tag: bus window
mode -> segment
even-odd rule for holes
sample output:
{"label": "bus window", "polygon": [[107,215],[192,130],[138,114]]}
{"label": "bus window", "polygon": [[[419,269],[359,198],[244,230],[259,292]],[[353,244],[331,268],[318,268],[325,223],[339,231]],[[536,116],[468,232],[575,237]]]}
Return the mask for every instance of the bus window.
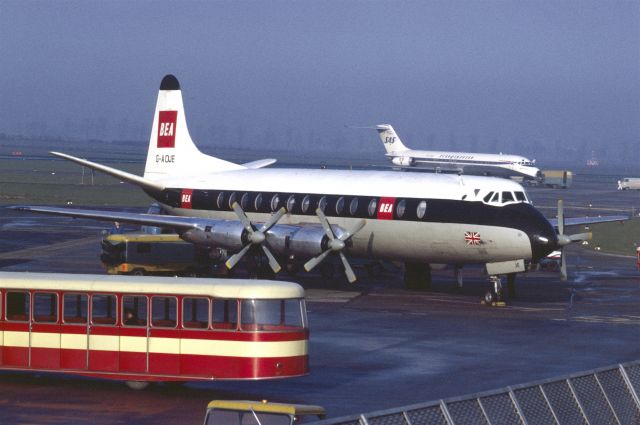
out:
{"label": "bus window", "polygon": [[302,301],[297,299],[288,299],[286,300],[243,300],[241,306],[241,326],[243,330],[290,330],[294,328],[301,329],[305,327],[305,319],[303,313]]}
{"label": "bus window", "polygon": [[146,296],[133,296],[127,295],[122,297],[122,323],[126,326],[147,326],[147,300]]}
{"label": "bus window", "polygon": [[6,319],[12,321],[28,321],[30,313],[30,300],[28,292],[19,292],[9,291],[6,295]]}
{"label": "bus window", "polygon": [[34,322],[43,323],[56,323],[58,310],[57,307],[57,293],[52,293],[38,292],[34,294],[34,305],[33,318]]}
{"label": "bus window", "polygon": [[155,327],[174,328],[177,326],[177,312],[176,306],[177,302],[175,297],[170,297],[154,296],[152,299],[152,320],[151,324]]}
{"label": "bus window", "polygon": [[100,325],[114,325],[116,322],[116,299],[115,295],[98,294],[92,296],[91,321],[93,324]]}
{"label": "bus window", "polygon": [[237,300],[221,299],[214,299],[212,306],[212,313],[211,320],[213,329],[231,329],[235,330],[237,326]]}
{"label": "bus window", "polygon": [[88,296],[84,294],[65,293],[63,297],[63,319],[65,323],[87,324],[87,312]]}
{"label": "bus window", "polygon": [[197,298],[185,297],[183,300],[183,328],[208,328],[209,308],[209,302],[207,298]]}

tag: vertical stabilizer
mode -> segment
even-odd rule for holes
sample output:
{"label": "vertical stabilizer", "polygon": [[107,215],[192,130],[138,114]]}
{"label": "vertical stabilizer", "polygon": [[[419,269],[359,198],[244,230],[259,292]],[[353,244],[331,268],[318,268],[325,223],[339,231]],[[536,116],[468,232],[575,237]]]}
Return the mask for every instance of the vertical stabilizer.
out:
{"label": "vertical stabilizer", "polygon": [[156,180],[174,176],[186,176],[245,168],[245,167],[204,154],[198,150],[191,138],[188,131],[180,86],[175,76],[166,74],[161,83],[154,115],[144,176],[147,179]]}
{"label": "vertical stabilizer", "polygon": [[395,153],[408,150],[408,148],[402,143],[400,139],[391,125],[387,124],[381,124],[376,126],[376,130],[378,131],[380,138],[388,154],[389,153]]}

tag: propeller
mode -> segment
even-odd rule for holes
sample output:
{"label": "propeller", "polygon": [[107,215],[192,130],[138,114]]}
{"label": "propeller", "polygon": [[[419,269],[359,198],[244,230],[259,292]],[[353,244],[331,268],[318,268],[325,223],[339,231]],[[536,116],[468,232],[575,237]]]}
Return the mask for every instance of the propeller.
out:
{"label": "propeller", "polygon": [[564,247],[573,242],[589,241],[593,235],[589,232],[569,235],[564,234],[564,229],[565,225],[564,220],[564,213],[563,200],[559,198],[558,203],[557,221],[558,219],[558,246],[561,253],[560,260],[560,273],[562,282],[567,280],[567,267],[564,252]]}
{"label": "propeller", "polygon": [[344,267],[346,276],[349,282],[351,283],[355,282],[356,278],[355,274],[342,250],[346,247],[346,242],[364,227],[367,222],[363,219],[359,221],[349,230],[337,237],[322,210],[320,208],[316,209],[316,213],[328,239],[327,242],[327,249],[319,255],[311,259],[303,265],[306,271],[310,271],[323,261],[331,252],[337,252],[339,255]]}
{"label": "propeller", "polygon": [[228,269],[232,269],[248,251],[252,246],[259,245],[268,259],[271,268],[276,274],[280,271],[281,267],[273,255],[264,243],[266,238],[266,232],[274,226],[286,212],[285,208],[281,207],[278,211],[271,216],[268,221],[262,224],[260,228],[256,230],[255,226],[250,221],[238,203],[234,201],[232,208],[238,217],[246,232],[247,243],[240,251],[229,258],[225,264]]}

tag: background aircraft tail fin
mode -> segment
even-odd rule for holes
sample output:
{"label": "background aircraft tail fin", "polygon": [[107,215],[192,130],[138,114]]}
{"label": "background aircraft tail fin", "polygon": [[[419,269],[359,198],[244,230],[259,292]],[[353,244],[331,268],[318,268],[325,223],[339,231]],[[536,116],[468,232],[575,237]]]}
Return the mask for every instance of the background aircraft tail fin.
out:
{"label": "background aircraft tail fin", "polygon": [[150,138],[144,178],[152,180],[157,180],[172,176],[183,176],[239,169],[244,169],[245,167],[204,154],[200,152],[190,137],[187,126],[181,91],[179,83],[174,75],[166,75],[162,80],[159,91]]}
{"label": "background aircraft tail fin", "polygon": [[381,140],[388,154],[389,153],[392,153],[409,150],[402,142],[391,125],[387,124],[380,124],[375,127],[379,134]]}

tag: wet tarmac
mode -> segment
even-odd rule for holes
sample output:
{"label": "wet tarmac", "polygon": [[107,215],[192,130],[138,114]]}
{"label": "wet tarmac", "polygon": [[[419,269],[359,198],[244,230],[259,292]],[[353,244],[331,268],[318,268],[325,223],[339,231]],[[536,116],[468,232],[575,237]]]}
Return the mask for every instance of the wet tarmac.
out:
{"label": "wet tarmac", "polygon": [[[144,391],[132,391],[121,383],[66,375],[0,372],[0,423],[190,424],[201,423],[207,402],[213,399],[267,399],[273,401],[319,404],[327,408],[329,417],[372,411],[482,391],[640,359],[640,277],[634,258],[597,253],[575,246],[568,249],[570,281],[561,283],[556,272],[531,272],[517,278],[517,297],[504,308],[490,308],[479,304],[488,284],[478,268],[464,269],[465,285],[458,289],[451,270],[434,271],[432,292],[409,292],[404,290],[399,270],[391,264],[369,277],[361,267],[356,269],[360,282],[350,286],[341,278],[328,283],[315,274],[302,274],[292,279],[307,287],[309,316],[311,327],[311,375],[288,380],[155,385]],[[2,208],[0,212],[0,269],[6,271],[105,273],[98,260],[101,223],[20,213]],[[585,215],[584,210],[616,210],[612,214],[631,211],[640,200],[637,192],[616,192],[615,182],[578,182],[572,190],[529,189],[536,205],[551,216],[558,195],[565,198],[569,213]]]}

